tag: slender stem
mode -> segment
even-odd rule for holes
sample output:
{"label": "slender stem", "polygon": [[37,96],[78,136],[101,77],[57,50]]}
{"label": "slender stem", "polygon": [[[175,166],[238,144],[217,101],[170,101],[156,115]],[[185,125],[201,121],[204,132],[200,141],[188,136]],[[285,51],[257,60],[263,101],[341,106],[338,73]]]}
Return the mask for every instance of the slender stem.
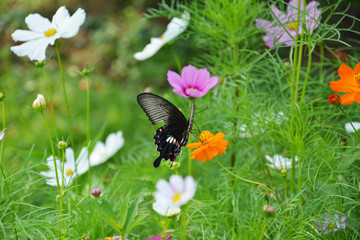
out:
{"label": "slender stem", "polygon": [[90,140],[90,88],[89,79],[90,78],[86,77],[87,96],[87,107],[86,109],[87,115],[86,119],[87,123],[87,144],[89,144]]}
{"label": "slender stem", "polygon": [[351,125],[354,130],[358,136],[360,140],[360,133],[357,131],[352,122],[346,113],[343,109],[341,105],[338,105],[343,114],[347,119],[348,121]]}
{"label": "slender stem", "polygon": [[290,190],[292,195],[296,194],[295,193],[295,177],[296,173],[295,171],[295,167],[294,167],[296,163],[295,161],[295,157],[296,156],[292,155],[292,161],[291,176],[291,185]]}
{"label": "slender stem", "polygon": [[[302,159],[301,154],[299,158],[298,174],[298,191],[301,192],[302,189],[302,184],[301,169]],[[303,207],[302,193],[299,194],[299,203],[301,207],[302,205]],[[300,207],[300,211],[302,212],[302,208]],[[293,168],[295,168],[294,166],[296,165],[293,165]]]}
{"label": "slender stem", "polygon": [[319,78],[320,86],[323,82],[323,69],[324,53],[324,49],[323,42],[321,42],[319,46],[320,48],[320,55],[319,66],[320,64],[319,69]]}
{"label": "slender stem", "polygon": [[55,44],[55,48],[56,50],[59,67],[60,74],[61,76],[61,80],[64,96],[65,103],[66,107],[68,124],[70,137],[71,143],[72,148],[74,149],[74,141],[72,129],[71,123],[69,105],[66,90],[64,76],[63,68],[58,45],[58,41],[56,41]]}
{"label": "slender stem", "polygon": [[[4,168],[3,167],[3,159],[4,147],[5,137],[4,137],[1,142],[0,159],[0,166],[4,181],[8,194],[10,205],[11,210],[13,207],[11,203],[12,203],[12,199],[11,194],[8,183],[7,184],[7,179]],[[6,117],[5,104],[3,99],[2,104],[2,115],[3,121],[2,130],[4,130],[6,126]],[[11,216],[11,220],[13,227],[16,239],[18,240],[18,236],[17,229],[15,225],[15,212],[13,211],[13,216],[12,214]]]}
{"label": "slender stem", "polygon": [[245,182],[257,185],[262,187],[266,189],[274,195],[279,203],[281,203],[281,201],[277,195],[277,194],[274,193],[274,191],[265,185],[261,183],[254,181],[243,178],[233,173],[223,166],[217,158],[215,158],[216,161],[223,169],[236,178],[237,178]]}
{"label": "slender stem", "polygon": [[181,73],[182,69],[181,63],[174,49],[173,50],[173,45],[171,45],[171,51],[173,56],[179,72],[179,74]]}
{"label": "slender stem", "polygon": [[264,236],[268,220],[268,217],[266,217],[262,227],[261,234],[259,238],[259,240],[262,240]]}
{"label": "slender stem", "polygon": [[[192,176],[192,159],[190,159],[191,155],[191,152],[189,148],[188,154],[189,152],[188,161],[188,176]],[[189,138],[188,143],[191,143],[191,136],[189,133]]]}
{"label": "slender stem", "polygon": [[45,70],[43,66],[42,68],[42,72],[45,79],[47,83],[48,87],[49,94],[50,98],[51,109],[52,117],[53,127],[57,143],[59,141],[57,129],[56,120],[55,116],[54,105],[52,96],[52,92],[50,82],[48,78]]}
{"label": "slender stem", "polygon": [[297,65],[297,70],[295,86],[294,93],[294,101],[297,102],[298,95],[298,91],[300,78],[301,69],[302,59],[303,45],[301,45],[300,44],[299,49]]}
{"label": "slender stem", "polygon": [[310,52],[310,47],[308,48],[309,50],[308,62],[306,76],[304,82],[302,91],[301,100],[299,101],[303,102],[305,96],[306,88],[310,73],[311,66],[312,60],[312,52]]}
{"label": "slender stem", "polygon": [[55,154],[55,152],[51,135],[49,126],[48,125],[46,118],[42,110],[41,113],[41,114],[44,120],[45,125],[47,130],[50,144],[53,157],[54,163],[54,167],[57,184],[59,195],[60,216],[60,223],[62,226],[62,206],[63,208],[62,201],[62,187],[60,187],[60,183],[59,180],[57,164]]}
{"label": "slender stem", "polygon": [[186,232],[186,208],[187,207],[183,206],[181,211],[180,222],[180,238],[181,240],[185,240],[187,239]]}
{"label": "slender stem", "polygon": [[60,205],[60,213],[61,221],[60,221],[62,232],[62,239],[65,239],[65,234],[66,230],[64,228],[64,224],[62,220],[63,212],[63,208],[62,193],[65,191],[63,190],[65,183],[65,173],[64,169],[65,163],[65,149],[63,148],[61,149],[62,155],[61,153],[62,163],[62,178],[61,191],[61,195],[60,200],[61,198]]}

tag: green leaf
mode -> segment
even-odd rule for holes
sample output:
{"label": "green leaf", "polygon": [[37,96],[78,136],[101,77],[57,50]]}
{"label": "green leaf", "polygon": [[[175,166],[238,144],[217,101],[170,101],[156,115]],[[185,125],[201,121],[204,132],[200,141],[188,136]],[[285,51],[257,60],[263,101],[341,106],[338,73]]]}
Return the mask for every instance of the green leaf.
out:
{"label": "green leaf", "polygon": [[129,205],[130,197],[130,193],[128,193],[124,198],[121,204],[120,209],[120,215],[119,224],[121,224],[122,228],[125,229],[124,226],[125,223],[127,218],[129,206],[127,205]]}
{"label": "green leaf", "polygon": [[133,221],[131,225],[130,225],[125,229],[125,233],[128,232],[141,223],[148,215],[149,214],[143,214],[136,216],[136,217],[134,221]]}
{"label": "green leaf", "polygon": [[106,215],[110,217],[115,218],[116,216],[112,209],[112,208],[108,202],[105,198],[100,198],[98,199],[90,199],[87,203],[88,208],[91,209],[97,208],[98,209],[100,214],[102,215]]}
{"label": "green leaf", "polygon": [[138,198],[131,202],[130,206],[128,208],[128,212],[126,220],[124,226],[125,232],[126,230],[128,225],[131,225],[134,219],[137,214],[138,208],[138,206],[143,200],[144,199],[143,194],[140,194]]}
{"label": "green leaf", "polygon": [[114,219],[105,215],[102,215],[103,219],[105,220],[114,228],[115,228],[121,235],[123,231],[122,227],[123,226],[118,223],[116,223],[116,219]]}

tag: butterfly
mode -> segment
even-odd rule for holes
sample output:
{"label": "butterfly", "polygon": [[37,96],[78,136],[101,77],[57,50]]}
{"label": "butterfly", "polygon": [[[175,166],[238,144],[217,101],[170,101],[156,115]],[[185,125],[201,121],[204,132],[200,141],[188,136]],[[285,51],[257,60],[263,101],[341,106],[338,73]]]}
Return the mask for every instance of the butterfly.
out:
{"label": "butterfly", "polygon": [[163,122],[166,124],[157,129],[154,137],[155,143],[157,146],[157,150],[160,154],[158,158],[154,161],[153,165],[155,168],[159,167],[162,159],[173,161],[174,162],[182,147],[186,145],[192,127],[195,109],[193,101],[191,103],[191,111],[189,119],[188,121],[178,108],[168,101],[157,95],[150,93],[142,93],[137,96],[137,101],[140,106],[153,125]]}

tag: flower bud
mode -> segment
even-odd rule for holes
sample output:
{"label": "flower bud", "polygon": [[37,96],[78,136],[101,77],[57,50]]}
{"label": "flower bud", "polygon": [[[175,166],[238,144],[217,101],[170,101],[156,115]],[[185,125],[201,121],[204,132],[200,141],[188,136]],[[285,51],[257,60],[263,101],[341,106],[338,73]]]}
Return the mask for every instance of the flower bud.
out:
{"label": "flower bud", "polygon": [[286,69],[290,69],[291,67],[291,63],[289,61],[285,61],[287,62],[284,62],[284,66]]}
{"label": "flower bud", "polygon": [[287,170],[286,169],[282,169],[280,172],[282,177],[287,177]]}
{"label": "flower bud", "polygon": [[101,190],[97,188],[94,188],[91,193],[95,198],[96,196],[96,198],[100,196],[101,192]]}
{"label": "flower bud", "polygon": [[0,91],[0,101],[3,101],[5,98],[5,96],[4,92]]}
{"label": "flower bud", "polygon": [[67,147],[67,143],[63,140],[59,141],[57,145],[59,149],[63,149]]}
{"label": "flower bud", "polygon": [[180,167],[180,163],[175,161],[173,163],[172,161],[171,169],[174,170]]}
{"label": "flower bud", "polygon": [[330,94],[328,97],[328,102],[336,106],[340,105],[341,103],[341,97],[337,94]]}
{"label": "flower bud", "polygon": [[263,211],[266,215],[270,216],[274,214],[275,212],[275,207],[271,205],[264,205],[263,207]]}
{"label": "flower bud", "polygon": [[46,109],[47,105],[46,101],[43,95],[39,94],[38,94],[36,99],[35,100],[32,105],[32,108],[36,111],[41,111],[41,112]]}
{"label": "flower bud", "polygon": [[35,67],[40,68],[44,67],[46,62],[44,61],[35,61],[34,63]]}

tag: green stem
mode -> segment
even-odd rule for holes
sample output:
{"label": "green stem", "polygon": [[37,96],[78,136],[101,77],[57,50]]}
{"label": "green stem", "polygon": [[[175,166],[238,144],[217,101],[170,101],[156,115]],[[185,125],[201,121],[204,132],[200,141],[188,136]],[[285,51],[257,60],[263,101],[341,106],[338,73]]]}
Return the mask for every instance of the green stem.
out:
{"label": "green stem", "polygon": [[323,69],[324,53],[324,48],[323,43],[322,41],[319,45],[320,49],[320,55],[319,66],[320,64],[319,69],[319,78],[320,86],[323,82]]}
{"label": "green stem", "polygon": [[86,119],[87,123],[87,144],[89,144],[90,140],[90,86],[88,77],[86,77],[87,96],[87,106],[86,111],[87,109],[87,115]]}
{"label": "green stem", "polygon": [[72,129],[71,123],[69,105],[66,90],[65,84],[64,75],[61,58],[60,56],[58,44],[58,41],[56,41],[55,44],[55,48],[56,50],[59,67],[60,74],[61,76],[61,80],[63,91],[65,103],[66,107],[68,124],[70,137],[71,143],[72,148],[74,149],[74,141]]}
{"label": "green stem", "polygon": [[[188,154],[189,152],[188,161],[188,176],[192,176],[192,159],[190,159],[191,155],[191,152],[189,148]],[[189,134],[188,144],[192,143],[191,142],[191,135]]]}
{"label": "green stem", "polygon": [[223,166],[217,158],[215,158],[216,161],[223,169],[236,178],[237,178],[242,181],[253,184],[260,186],[264,188],[273,194],[279,203],[281,203],[281,201],[277,195],[277,194],[274,193],[274,191],[265,185],[261,183],[254,181],[243,178],[233,173]]}
{"label": "green stem", "polygon": [[305,96],[306,88],[310,73],[311,66],[312,60],[312,52],[310,52],[310,47],[308,48],[309,50],[308,62],[306,76],[304,82],[302,91],[301,100],[299,101],[303,102]]}
{"label": "green stem", "polygon": [[295,157],[296,156],[292,155],[292,161],[291,176],[291,181],[292,179],[290,190],[292,195],[296,194],[295,193],[295,177],[296,173],[295,171],[295,167],[294,167],[296,163],[295,161]]}
{"label": "green stem", "polygon": [[262,240],[264,236],[268,220],[268,217],[266,217],[262,227],[261,234],[259,238],[259,240]]}
{"label": "green stem", "polygon": [[[299,190],[297,191],[301,192],[302,188],[302,182],[301,171],[301,167],[302,159],[300,155],[299,159],[298,172],[298,188]],[[299,198],[300,210],[302,213],[302,209],[301,206],[303,206],[302,196],[302,192],[300,195],[299,193]],[[291,165],[293,166],[294,169],[295,167],[295,165]]]}
{"label": "green stem", "polygon": [[173,45],[171,45],[171,51],[173,56],[178,69],[179,74],[181,74],[182,68],[180,61],[174,49],[173,50]]}
{"label": "green stem", "polygon": [[[11,215],[11,220],[13,227],[16,239],[18,240],[18,236],[17,229],[15,225],[15,218],[16,216],[14,210],[13,211],[12,199],[11,194],[8,183],[7,184],[7,179],[4,168],[3,167],[3,159],[4,147],[5,137],[4,137],[1,142],[0,157],[0,166],[1,170],[4,180],[5,185],[8,193],[9,203],[10,201],[10,207],[13,212],[13,215]],[[3,99],[2,104],[2,111],[3,123],[2,130],[4,130],[6,126],[6,117],[5,104]]]}
{"label": "green stem", "polygon": [[181,240],[185,240],[187,239],[186,232],[186,208],[187,207],[183,206],[181,211],[180,222],[180,238]]}
{"label": "green stem", "polygon": [[50,144],[53,157],[54,162],[54,166],[56,178],[59,195],[60,214],[60,223],[62,226],[62,206],[63,208],[62,201],[62,185],[60,188],[60,184],[59,180],[57,164],[56,159],[55,152],[51,135],[49,126],[47,122],[46,118],[42,110],[41,112],[40,112],[43,118],[48,134]]}
{"label": "green stem", "polygon": [[57,129],[55,114],[54,109],[54,105],[52,96],[52,92],[50,82],[43,67],[42,68],[43,75],[47,83],[48,87],[49,94],[50,98],[51,109],[53,125],[55,135],[57,143],[59,141]]}
{"label": "green stem", "polygon": [[357,131],[352,122],[346,113],[343,109],[341,105],[338,105],[343,114],[347,119],[348,121],[351,125],[357,135],[358,135],[358,136],[360,140],[360,133]]}
{"label": "green stem", "polygon": [[63,212],[63,208],[62,193],[64,192],[63,187],[64,189],[65,179],[65,174],[64,170],[65,162],[65,150],[63,147],[61,150],[62,154],[61,159],[62,157],[62,178],[61,191],[61,195],[60,200],[61,198],[60,205],[60,213],[61,221],[60,221],[62,232],[62,239],[65,239],[65,234],[66,230],[64,228],[64,224],[62,220]]}

